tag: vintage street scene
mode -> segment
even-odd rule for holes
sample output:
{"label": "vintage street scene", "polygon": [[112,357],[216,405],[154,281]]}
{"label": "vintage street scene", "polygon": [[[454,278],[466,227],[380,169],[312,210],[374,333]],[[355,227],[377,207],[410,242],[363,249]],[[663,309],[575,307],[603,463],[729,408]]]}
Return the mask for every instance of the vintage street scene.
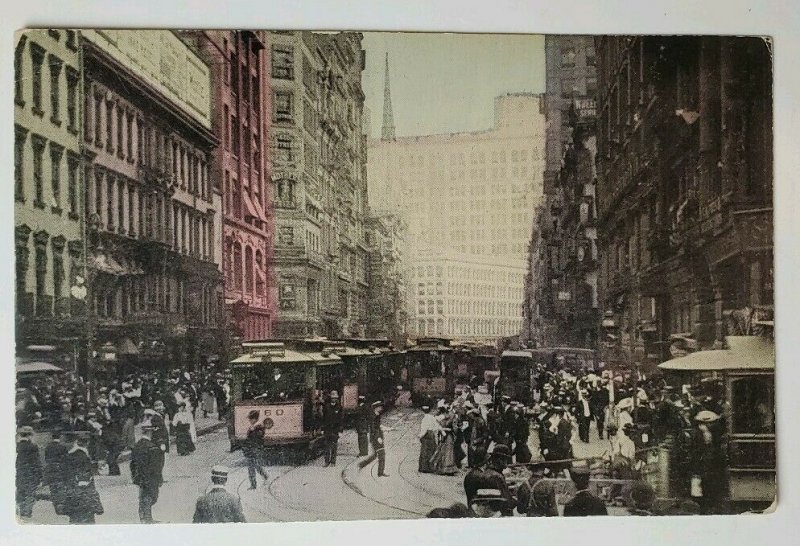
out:
{"label": "vintage street scene", "polygon": [[558,35],[220,30],[50,29],[21,30],[15,37],[14,152],[16,519],[21,525],[270,522],[376,519],[758,514],[776,507],[772,41],[762,36]]}

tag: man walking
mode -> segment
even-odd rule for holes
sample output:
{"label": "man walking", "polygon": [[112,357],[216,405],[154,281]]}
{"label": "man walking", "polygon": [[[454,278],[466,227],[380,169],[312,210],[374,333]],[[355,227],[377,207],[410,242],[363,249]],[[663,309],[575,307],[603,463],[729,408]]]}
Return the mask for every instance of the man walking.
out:
{"label": "man walking", "polygon": [[358,396],[358,412],[357,416],[356,429],[358,441],[359,453],[359,457],[366,457],[369,453],[369,444],[368,437],[370,422],[370,408],[366,405],[366,400],[364,396]]}
{"label": "man walking", "polygon": [[339,402],[339,396],[336,390],[330,392],[329,401],[325,406],[323,410],[323,421],[322,425],[325,445],[325,450],[324,454],[325,460],[324,466],[335,466],[338,447],[338,443],[339,435],[342,429],[343,419],[342,412],[342,408]]}
{"label": "man walking", "polygon": [[143,425],[142,430],[142,436],[132,450],[130,467],[133,483],[139,487],[139,518],[142,523],[154,523],[152,515],[152,506],[158,501],[159,489],[163,482],[162,472],[164,463],[164,452],[152,441],[153,429],[152,425]]}
{"label": "man walking", "polygon": [[225,486],[228,478],[228,469],[220,464],[212,468],[211,478],[212,484],[202,496],[198,498],[193,518],[193,523],[215,523],[246,522],[240,498],[227,491]]}
{"label": "man walking", "polygon": [[29,426],[23,426],[19,428],[17,448],[16,463],[16,499],[19,517],[26,519],[31,518],[33,506],[35,502],[35,494],[42,478],[42,467],[38,447],[32,442],[33,428]]}
{"label": "man walking", "polygon": [[250,424],[248,430],[246,439],[243,446],[243,451],[248,463],[248,472],[250,483],[249,489],[256,489],[257,485],[257,473],[263,477],[266,483],[268,479],[268,475],[264,470],[262,465],[263,459],[264,439],[265,429],[263,423],[259,423],[260,414],[259,410],[251,410],[248,415]]}
{"label": "man walking", "polygon": [[61,515],[65,514],[65,509],[68,477],[66,463],[69,450],[67,446],[61,441],[62,435],[62,431],[54,431],[50,442],[45,448],[44,458],[45,462],[44,471],[44,482],[49,487],[51,500],[56,514]]}
{"label": "man walking", "polygon": [[74,445],[67,455],[66,464],[69,480],[66,504],[66,511],[69,517],[69,522],[73,524],[95,524],[95,516],[103,513],[103,508],[94,481],[95,467],[89,454],[90,432],[79,432]]}
{"label": "man walking", "polygon": [[381,401],[377,401],[372,403],[372,417],[369,430],[370,442],[374,451],[371,455],[359,463],[359,468],[362,469],[372,462],[377,458],[378,460],[378,477],[389,477],[385,472],[385,463],[386,459],[384,441],[383,431],[381,427],[381,415],[383,411],[383,405]]}

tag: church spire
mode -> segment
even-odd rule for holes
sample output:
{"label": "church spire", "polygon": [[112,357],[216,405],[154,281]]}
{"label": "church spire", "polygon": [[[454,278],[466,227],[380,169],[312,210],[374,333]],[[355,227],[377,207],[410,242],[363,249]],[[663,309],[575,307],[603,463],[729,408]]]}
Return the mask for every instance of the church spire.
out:
{"label": "church spire", "polygon": [[385,69],[385,84],[384,95],[383,118],[383,122],[381,136],[382,140],[395,140],[395,130],[391,100],[389,71],[388,52],[386,54]]}

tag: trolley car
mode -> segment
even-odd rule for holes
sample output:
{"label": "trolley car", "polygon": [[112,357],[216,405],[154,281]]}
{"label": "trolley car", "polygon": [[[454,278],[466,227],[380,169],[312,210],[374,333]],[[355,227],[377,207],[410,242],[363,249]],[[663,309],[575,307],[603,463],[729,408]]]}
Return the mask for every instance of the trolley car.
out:
{"label": "trolley car", "polygon": [[454,367],[454,349],[450,344],[450,340],[442,338],[421,338],[417,340],[417,344],[407,348],[406,353],[406,369],[410,380],[412,400],[414,404],[419,405],[434,398],[446,396],[452,394],[455,386]]}
{"label": "trolley car", "polygon": [[757,336],[732,336],[725,338],[729,349],[700,351],[664,362],[659,365],[673,383],[689,384],[698,387],[712,379],[720,380],[726,407],[730,408],[730,415],[725,415],[728,463],[728,500],[732,505],[745,509],[762,509],[774,502],[776,491],[775,411],[775,360],[774,343],[769,339]]}
{"label": "trolley car", "polygon": [[264,437],[266,446],[294,448],[311,457],[321,438],[319,414],[322,392],[341,388],[342,360],[325,340],[303,340],[289,342],[250,342],[242,344],[243,354],[231,362],[232,381],[231,386],[232,409],[229,424],[229,435],[232,449],[238,448],[246,437],[249,426],[249,414],[256,410],[265,429]]}
{"label": "trolley car", "polygon": [[500,395],[508,396],[527,405],[533,402],[532,393],[537,388],[535,376],[536,368],[534,358],[530,350],[507,350],[502,353],[500,360],[500,378],[498,391]]}

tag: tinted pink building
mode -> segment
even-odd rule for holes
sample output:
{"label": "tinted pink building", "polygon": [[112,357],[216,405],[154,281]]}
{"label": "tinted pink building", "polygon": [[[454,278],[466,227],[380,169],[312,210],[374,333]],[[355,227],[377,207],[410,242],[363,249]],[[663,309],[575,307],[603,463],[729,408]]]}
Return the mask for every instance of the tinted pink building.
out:
{"label": "tinted pink building", "polygon": [[222,242],[225,307],[232,335],[248,340],[270,338],[275,314],[275,289],[271,280],[273,238],[272,201],[269,190],[270,166],[267,155],[267,133],[269,128],[271,105],[268,71],[270,61],[263,31],[194,31],[186,34],[206,58],[212,72],[212,105],[213,129],[219,139],[219,145],[214,153],[212,165],[213,178],[221,184],[224,215]]}

